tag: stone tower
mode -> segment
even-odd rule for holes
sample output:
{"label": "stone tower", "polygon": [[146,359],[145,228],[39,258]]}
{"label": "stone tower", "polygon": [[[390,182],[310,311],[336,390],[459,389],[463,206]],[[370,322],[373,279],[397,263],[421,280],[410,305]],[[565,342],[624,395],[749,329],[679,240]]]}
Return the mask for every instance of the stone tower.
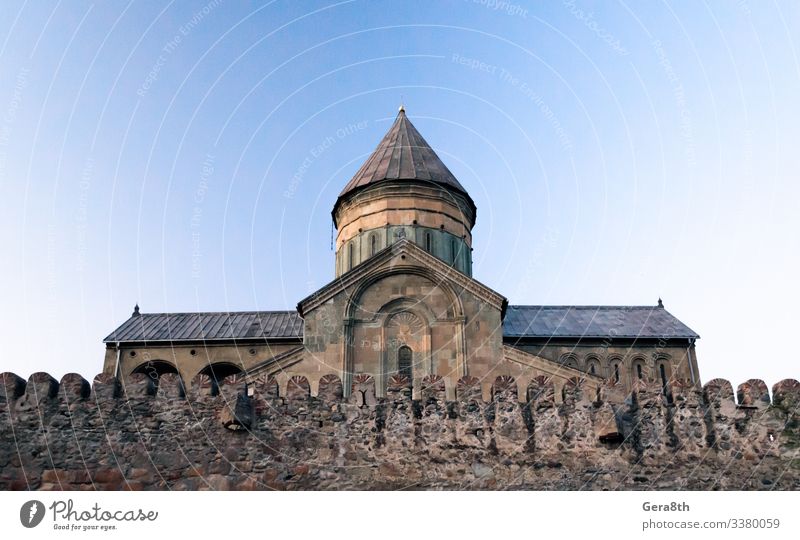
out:
{"label": "stone tower", "polygon": [[337,277],[363,262],[400,238],[406,239],[467,275],[471,275],[471,231],[475,223],[476,207],[471,197],[412,124],[401,107],[395,121],[375,150],[341,192],[332,211],[333,220],[337,229],[336,248],[336,273]]}

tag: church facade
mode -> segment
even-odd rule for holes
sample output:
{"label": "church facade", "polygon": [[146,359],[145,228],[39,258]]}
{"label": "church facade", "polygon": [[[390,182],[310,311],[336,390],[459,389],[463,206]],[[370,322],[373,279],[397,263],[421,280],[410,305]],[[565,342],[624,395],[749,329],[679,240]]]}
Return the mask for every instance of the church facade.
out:
{"label": "church facade", "polygon": [[520,397],[528,395],[528,384],[541,375],[554,382],[557,399],[568,379],[580,378],[588,389],[597,389],[609,378],[628,391],[640,379],[658,383],[669,399],[670,380],[700,386],[694,343],[699,336],[665,309],[661,301],[652,306],[558,306],[510,305],[505,297],[475,279],[472,274],[472,232],[478,212],[471,197],[412,124],[403,108],[373,153],[341,192],[331,212],[337,232],[334,280],[298,303],[294,311],[171,313],[135,313],[104,340],[106,350],[103,371],[123,379],[133,373],[147,373],[155,379],[166,373],[178,373],[186,382],[203,373],[216,382],[229,375],[274,378],[282,392],[292,377],[305,377],[313,387],[327,374],[341,378],[345,395],[349,394],[359,373],[374,377],[377,398],[385,395],[390,375],[404,375],[411,381],[414,398],[420,397],[420,385],[427,375],[442,377],[448,399],[454,399],[457,381],[467,375],[479,379],[485,401],[491,398],[492,385],[498,376],[513,376]]}

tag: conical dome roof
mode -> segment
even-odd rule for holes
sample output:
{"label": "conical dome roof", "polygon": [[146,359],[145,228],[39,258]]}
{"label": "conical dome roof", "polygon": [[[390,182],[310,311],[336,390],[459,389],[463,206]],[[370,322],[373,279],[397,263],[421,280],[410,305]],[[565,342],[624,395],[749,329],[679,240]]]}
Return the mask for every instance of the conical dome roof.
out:
{"label": "conical dome roof", "polygon": [[351,194],[373,184],[391,180],[402,180],[430,182],[452,189],[466,196],[470,204],[474,209],[474,203],[466,191],[407,117],[402,106],[394,122],[375,150],[341,192],[334,208],[334,214],[341,200]]}

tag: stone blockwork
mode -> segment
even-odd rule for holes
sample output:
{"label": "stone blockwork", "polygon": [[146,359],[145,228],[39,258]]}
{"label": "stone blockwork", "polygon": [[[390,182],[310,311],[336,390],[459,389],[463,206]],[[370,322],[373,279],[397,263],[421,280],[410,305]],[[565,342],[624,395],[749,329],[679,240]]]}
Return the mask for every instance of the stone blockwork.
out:
{"label": "stone blockwork", "polygon": [[376,397],[374,377],[364,374],[354,374],[347,398],[338,376],[327,374],[312,385],[304,375],[291,377],[284,396],[273,378],[244,379],[241,375],[230,376],[218,385],[202,374],[185,386],[178,374],[163,375],[157,382],[145,375],[129,375],[124,383],[107,374],[98,375],[91,385],[77,374],[65,375],[59,383],[46,373],[36,373],[26,381],[11,373],[0,374],[0,489],[191,489],[701,489],[800,489],[800,383],[788,379],[774,385],[771,398],[763,381],[750,380],[738,387],[738,405],[731,384],[717,378],[701,388],[682,382],[674,384],[668,401],[658,385],[645,381],[628,394],[612,382],[592,390],[578,377],[563,385],[560,403],[555,400],[553,382],[544,376],[533,379],[522,396],[512,376],[496,377],[490,401],[483,401],[480,379],[466,375],[450,390],[444,378],[432,373],[421,382],[420,399],[412,399],[411,380],[397,373],[388,379],[386,397]]}

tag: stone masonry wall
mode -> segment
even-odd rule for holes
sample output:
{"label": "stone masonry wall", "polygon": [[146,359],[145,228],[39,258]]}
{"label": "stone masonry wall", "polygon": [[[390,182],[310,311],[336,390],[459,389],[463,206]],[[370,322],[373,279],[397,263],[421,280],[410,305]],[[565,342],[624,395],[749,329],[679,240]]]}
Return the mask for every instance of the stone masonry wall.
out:
{"label": "stone masonry wall", "polygon": [[231,376],[218,387],[206,376],[197,376],[186,389],[177,374],[164,375],[157,383],[144,375],[130,375],[124,385],[108,374],[98,375],[91,385],[77,374],[65,375],[59,383],[46,373],[34,373],[27,382],[8,372],[0,376],[0,489],[193,489],[571,489],[800,489],[800,382],[785,379],[774,386],[771,398],[763,381],[750,380],[737,387],[738,405],[729,382],[715,378],[701,389],[679,381],[674,384],[668,401],[657,383],[638,383],[630,394],[609,383],[592,396],[576,378],[563,387],[561,403],[556,403],[552,382],[543,376],[533,379],[522,397],[513,378],[503,375],[494,382],[491,402],[483,401],[478,378],[467,376],[457,382],[454,401],[446,401],[445,381],[431,374],[422,382],[421,399],[412,401],[409,380],[397,374],[390,378],[386,398],[376,398],[373,377],[361,373],[353,376],[351,397],[343,401],[342,383],[335,374],[321,377],[315,397],[305,376],[292,377],[283,396],[272,378],[246,384],[241,376]]}

